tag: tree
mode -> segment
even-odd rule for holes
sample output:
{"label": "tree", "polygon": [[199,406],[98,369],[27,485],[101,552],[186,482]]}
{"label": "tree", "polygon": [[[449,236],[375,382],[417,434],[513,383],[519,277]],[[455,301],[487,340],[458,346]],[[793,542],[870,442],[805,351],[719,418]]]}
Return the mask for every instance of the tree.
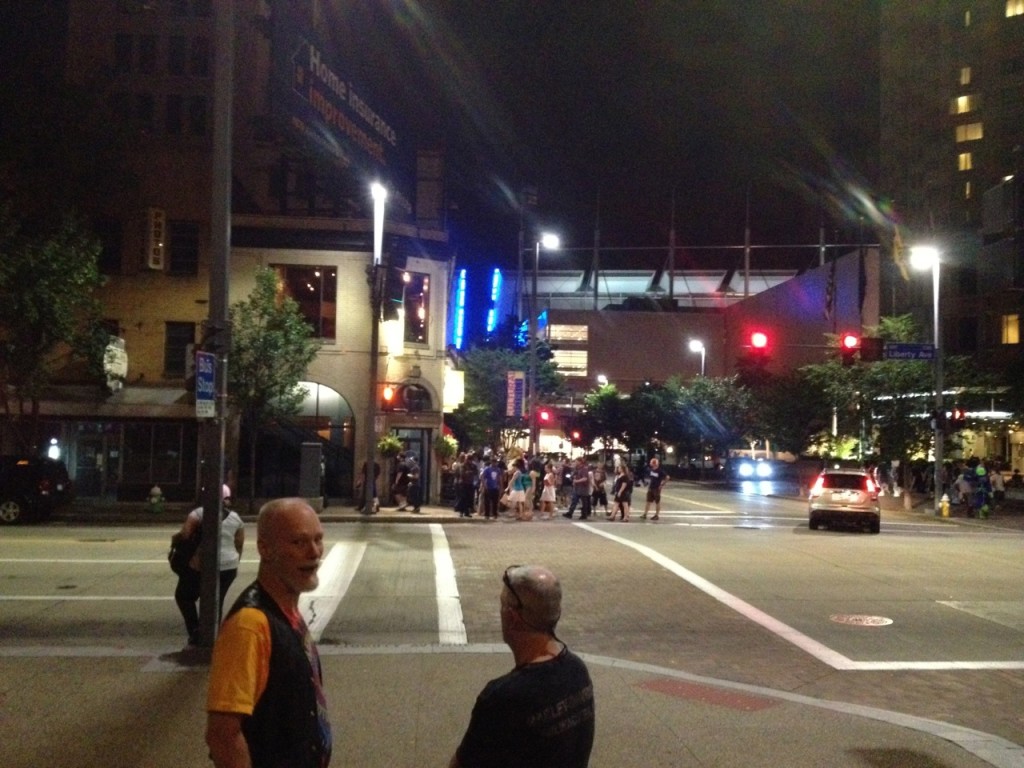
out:
{"label": "tree", "polygon": [[677,386],[678,395],[677,426],[675,431],[680,441],[698,445],[702,454],[704,445],[709,445],[719,454],[724,453],[741,439],[752,439],[758,436],[753,415],[754,399],[748,389],[741,385],[737,376],[720,378],[700,377],[692,381],[688,387],[683,387],[676,382],[668,382]]}
{"label": "tree", "polygon": [[[527,434],[529,421],[522,418],[506,416],[507,404],[507,373],[517,371],[527,372],[529,364],[529,351],[504,348],[490,348],[476,347],[467,352],[463,358],[463,367],[465,375],[465,399],[446,422],[463,445],[502,447],[506,451]],[[562,378],[550,361],[538,360],[536,374],[539,403],[562,390]]]}
{"label": "tree", "polygon": [[297,413],[307,393],[297,385],[316,356],[319,347],[312,330],[302,315],[296,302],[288,296],[277,296],[275,271],[268,268],[260,268],[256,274],[256,287],[247,299],[229,307],[229,319],[232,325],[232,343],[228,367],[228,395],[230,408],[250,427],[250,499],[255,497],[256,434],[261,426],[276,418]]}
{"label": "tree", "polygon": [[0,293],[4,298],[0,305],[0,397],[5,417],[16,424],[14,434],[22,450],[30,450],[37,439],[39,400],[57,373],[68,368],[76,360],[86,360],[93,375],[101,370],[107,334],[101,330],[99,304],[94,294],[101,281],[97,266],[100,245],[77,216],[66,213],[53,230],[35,235],[23,235],[19,223],[5,206],[0,211]]}

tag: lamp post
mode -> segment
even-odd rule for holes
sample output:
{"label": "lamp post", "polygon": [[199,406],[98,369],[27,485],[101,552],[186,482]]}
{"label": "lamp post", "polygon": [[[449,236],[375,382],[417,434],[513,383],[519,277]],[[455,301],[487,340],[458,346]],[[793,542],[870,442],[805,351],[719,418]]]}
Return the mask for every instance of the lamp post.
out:
{"label": "lamp post", "polygon": [[703,379],[705,375],[706,348],[702,341],[698,339],[690,339],[688,347],[690,352],[696,353],[700,353],[700,375]]}
{"label": "lamp post", "polygon": [[549,250],[559,249],[560,243],[558,236],[550,233],[542,233],[535,244],[535,257],[532,274],[532,285],[530,305],[529,334],[529,373],[528,377],[529,395],[529,424],[530,428],[529,451],[531,457],[536,455],[538,442],[536,382],[537,356],[537,329],[539,253],[542,247]]}
{"label": "lamp post", "polygon": [[935,408],[936,414],[934,440],[935,444],[934,451],[935,462],[934,471],[934,514],[939,515],[941,508],[944,439],[943,370],[940,318],[940,253],[936,247],[922,245],[910,247],[910,262],[913,268],[920,270],[931,269],[933,286],[933,330],[935,385]]}
{"label": "lamp post", "polygon": [[371,186],[374,220],[372,264],[368,271],[370,287],[371,333],[369,355],[369,393],[366,414],[366,440],[365,453],[366,461],[364,479],[363,514],[374,514],[375,482],[375,457],[376,445],[377,387],[379,355],[380,314],[386,273],[382,266],[382,251],[384,219],[387,190],[382,184],[374,182]]}
{"label": "lamp post", "polygon": [[604,374],[599,374],[596,376],[596,380],[599,386],[602,387],[607,386],[609,381],[607,376]]}

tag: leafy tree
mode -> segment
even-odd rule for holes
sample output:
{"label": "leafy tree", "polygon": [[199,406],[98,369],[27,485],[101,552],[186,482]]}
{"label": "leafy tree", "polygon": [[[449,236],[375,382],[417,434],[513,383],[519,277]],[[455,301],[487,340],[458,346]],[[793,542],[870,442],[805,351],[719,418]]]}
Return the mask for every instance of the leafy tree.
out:
{"label": "leafy tree", "polygon": [[297,413],[307,393],[297,386],[320,348],[296,303],[291,297],[277,295],[275,271],[262,267],[256,274],[256,287],[247,299],[229,307],[229,319],[232,325],[232,344],[228,367],[228,396],[230,408],[250,427],[252,435],[250,442],[250,500],[255,496],[256,433],[260,427],[276,418]]}
{"label": "leafy tree", "polygon": [[815,436],[823,433],[829,423],[832,403],[817,386],[813,386],[807,374],[802,369],[775,375],[765,381],[754,396],[750,396],[751,417],[754,423],[747,437],[770,440],[777,449],[797,455],[805,452]]}
{"label": "leafy tree", "polygon": [[101,371],[107,335],[100,329],[100,306],[94,294],[101,280],[97,267],[100,245],[76,215],[66,213],[52,231],[31,235],[22,234],[19,223],[5,205],[0,211],[0,293],[4,298],[0,305],[0,396],[5,417],[16,424],[14,434],[23,450],[30,450],[37,439],[39,400],[56,374],[68,368],[74,360],[85,359],[92,373]]}
{"label": "leafy tree", "polygon": [[580,445],[590,445],[599,439],[606,449],[615,440],[624,442],[628,426],[628,406],[622,395],[614,384],[605,384],[584,396],[584,407],[580,416],[572,426],[580,431]]}
{"label": "leafy tree", "polygon": [[[529,351],[505,348],[491,348],[477,347],[467,352],[463,359],[465,378],[465,402],[445,421],[463,445],[503,447],[506,451],[527,434],[529,422],[525,419],[506,416],[507,374],[512,371],[529,371]],[[539,403],[559,394],[563,389],[562,378],[552,363],[538,359],[536,371]]]}
{"label": "leafy tree", "polygon": [[739,383],[738,376],[720,378],[700,377],[695,379],[686,387],[678,386],[678,417],[680,442],[698,446],[702,454],[704,446],[709,445],[719,453],[723,453],[742,438],[750,439],[754,430],[752,412],[754,401],[750,391]]}

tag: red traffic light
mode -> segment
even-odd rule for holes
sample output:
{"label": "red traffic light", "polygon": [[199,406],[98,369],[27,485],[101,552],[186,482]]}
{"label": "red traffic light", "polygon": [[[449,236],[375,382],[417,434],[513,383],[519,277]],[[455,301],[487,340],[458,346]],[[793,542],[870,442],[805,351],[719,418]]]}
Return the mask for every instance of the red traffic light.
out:
{"label": "red traffic light", "polygon": [[859,349],[861,341],[858,335],[850,333],[846,333],[841,338],[840,343],[842,350],[854,350]]}
{"label": "red traffic light", "polygon": [[543,424],[552,423],[552,414],[550,410],[545,408],[541,408],[538,412],[539,421]]}
{"label": "red traffic light", "polygon": [[767,333],[760,331],[755,331],[750,334],[750,345],[755,351],[762,352],[766,351],[768,346],[769,340]]}

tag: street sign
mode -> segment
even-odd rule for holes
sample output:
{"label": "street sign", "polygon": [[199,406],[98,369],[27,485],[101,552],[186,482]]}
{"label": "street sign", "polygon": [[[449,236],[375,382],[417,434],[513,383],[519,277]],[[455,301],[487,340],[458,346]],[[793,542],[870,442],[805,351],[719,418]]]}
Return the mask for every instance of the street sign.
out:
{"label": "street sign", "polygon": [[196,418],[214,418],[216,414],[216,354],[201,351],[196,353],[195,377],[196,381],[195,397],[196,403]]}
{"label": "street sign", "polygon": [[935,347],[931,344],[905,343],[886,343],[884,347],[884,359],[889,360],[933,360],[935,357]]}

